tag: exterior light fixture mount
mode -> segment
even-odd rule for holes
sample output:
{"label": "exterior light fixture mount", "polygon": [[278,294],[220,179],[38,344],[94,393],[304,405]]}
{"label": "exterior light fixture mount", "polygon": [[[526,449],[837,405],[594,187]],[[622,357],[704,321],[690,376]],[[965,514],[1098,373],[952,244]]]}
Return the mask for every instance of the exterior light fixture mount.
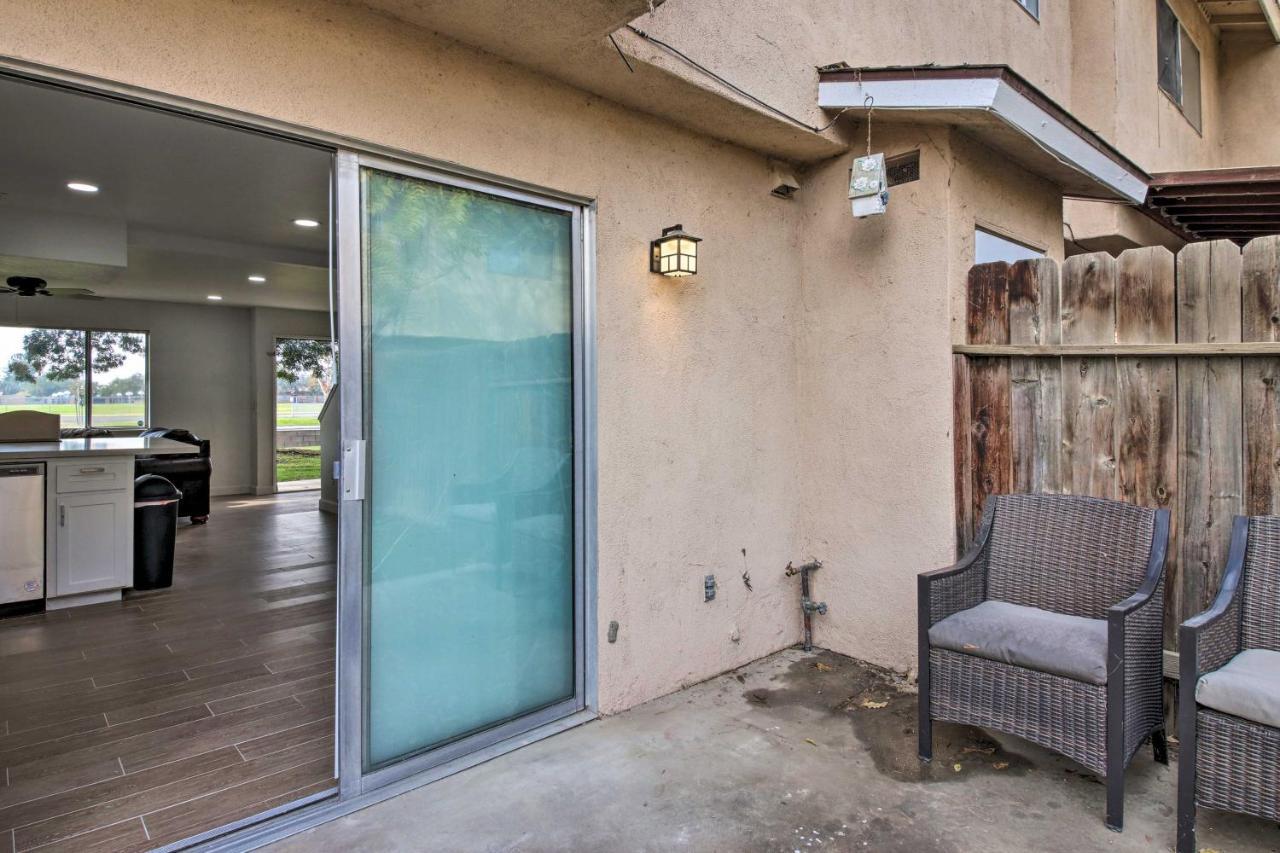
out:
{"label": "exterior light fixture mount", "polygon": [[682,225],[678,224],[663,229],[659,238],[651,242],[651,254],[650,271],[671,277],[681,277],[695,275],[698,270],[698,244],[702,239],[685,233]]}

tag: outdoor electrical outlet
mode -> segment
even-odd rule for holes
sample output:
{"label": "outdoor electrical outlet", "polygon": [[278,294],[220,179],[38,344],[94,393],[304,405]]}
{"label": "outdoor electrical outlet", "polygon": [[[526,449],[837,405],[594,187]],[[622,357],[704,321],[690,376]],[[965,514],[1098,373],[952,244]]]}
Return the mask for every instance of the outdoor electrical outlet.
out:
{"label": "outdoor electrical outlet", "polygon": [[716,595],[716,581],[714,575],[706,575],[704,582],[704,602],[709,602],[715,599]]}

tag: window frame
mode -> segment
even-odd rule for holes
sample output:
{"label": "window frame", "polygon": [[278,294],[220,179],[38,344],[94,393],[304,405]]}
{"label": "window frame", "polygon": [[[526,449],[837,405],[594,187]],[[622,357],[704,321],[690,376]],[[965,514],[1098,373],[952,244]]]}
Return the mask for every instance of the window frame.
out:
{"label": "window frame", "polygon": [[[1156,80],[1158,89],[1178,110],[1197,133],[1203,136],[1203,90],[1202,85],[1203,53],[1173,7],[1169,0],[1156,0]],[[1172,64],[1177,76],[1175,92],[1166,87],[1160,76],[1162,59],[1160,18],[1165,11],[1171,17],[1174,25],[1173,42],[1171,46]],[[1187,45],[1195,53],[1195,69],[1194,80],[1188,81],[1186,75],[1187,68],[1186,49]],[[1195,86],[1194,111],[1188,111],[1188,82]]]}
{"label": "window frame", "polygon": [[1040,22],[1040,0],[1013,0],[1022,10],[1036,21]]}
{"label": "window frame", "polygon": [[[1007,244],[1021,248],[1033,253],[1035,257],[1024,260],[1048,258],[1048,249],[1019,238],[1002,229],[983,222],[975,222],[973,230],[974,236],[974,264],[983,263],[1000,262],[1001,258],[994,261],[979,261],[977,257],[978,236],[979,232]],[[1017,261],[1003,261],[1007,263],[1012,263]]]}
{"label": "window frame", "polygon": [[143,359],[143,426],[113,427],[113,432],[143,431],[151,427],[151,408],[150,330],[107,327],[94,327],[65,325],[0,323],[0,327],[13,329],[44,330],[54,330],[79,333],[85,335],[85,353],[82,368],[84,380],[84,429],[96,428],[93,422],[93,395],[94,390],[93,369],[93,335],[105,333],[140,335],[144,338]]}

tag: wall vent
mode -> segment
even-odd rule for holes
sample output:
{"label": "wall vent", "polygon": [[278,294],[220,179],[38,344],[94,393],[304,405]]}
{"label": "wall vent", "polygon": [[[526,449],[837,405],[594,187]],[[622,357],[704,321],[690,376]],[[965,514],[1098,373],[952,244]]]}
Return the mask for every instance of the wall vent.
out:
{"label": "wall vent", "polygon": [[888,158],[886,162],[887,182],[890,187],[919,180],[920,175],[919,158],[919,150],[918,150]]}

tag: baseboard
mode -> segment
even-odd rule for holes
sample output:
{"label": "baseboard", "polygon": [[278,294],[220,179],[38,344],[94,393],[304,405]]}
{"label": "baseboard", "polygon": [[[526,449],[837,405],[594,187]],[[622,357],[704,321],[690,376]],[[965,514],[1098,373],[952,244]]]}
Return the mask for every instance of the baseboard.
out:
{"label": "baseboard", "polygon": [[121,600],[123,592],[119,589],[47,598],[46,603],[46,610],[51,611],[86,605],[102,603]]}
{"label": "baseboard", "polygon": [[318,509],[322,512],[333,514],[338,514],[338,502],[321,498],[318,502]]}
{"label": "baseboard", "polygon": [[215,497],[263,494],[262,492],[258,492],[253,486],[219,486],[210,488],[210,496]]}

